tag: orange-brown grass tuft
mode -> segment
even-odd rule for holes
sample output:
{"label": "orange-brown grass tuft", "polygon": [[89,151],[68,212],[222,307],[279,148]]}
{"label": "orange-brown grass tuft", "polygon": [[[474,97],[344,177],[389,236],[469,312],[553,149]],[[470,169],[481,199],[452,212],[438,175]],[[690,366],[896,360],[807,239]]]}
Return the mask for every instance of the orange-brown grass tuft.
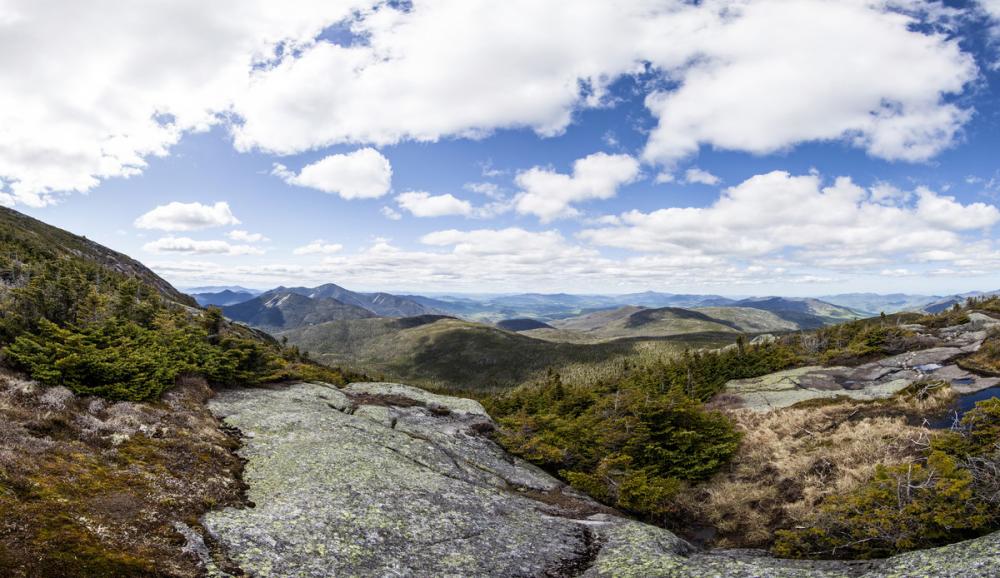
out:
{"label": "orange-brown grass tuft", "polygon": [[949,388],[934,388],[919,395],[902,395],[890,401],[870,403],[831,401],[765,413],[742,410],[729,411],[729,415],[744,434],[743,444],[729,466],[708,482],[691,489],[681,497],[682,507],[692,522],[717,529],[716,545],[724,547],[765,547],[772,541],[775,529],[809,524],[820,502],[828,495],[846,493],[872,478],[877,465],[894,465],[912,460],[928,446],[930,433],[926,427],[910,425],[905,413],[930,411],[952,399]]}

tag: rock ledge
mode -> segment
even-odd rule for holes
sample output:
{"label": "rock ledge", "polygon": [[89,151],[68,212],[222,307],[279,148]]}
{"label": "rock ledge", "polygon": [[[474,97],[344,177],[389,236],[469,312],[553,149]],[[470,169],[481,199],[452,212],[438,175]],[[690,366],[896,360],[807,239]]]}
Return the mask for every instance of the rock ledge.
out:
{"label": "rock ledge", "polygon": [[250,576],[606,576],[665,577],[1000,576],[1000,535],[860,566],[835,562],[800,562],[777,560],[746,553],[698,552],[671,532],[627,519],[576,492],[534,466],[510,456],[484,435],[494,425],[482,407],[474,401],[435,395],[403,385],[376,383],[353,384],[342,390],[325,384],[303,383],[280,389],[226,390],[210,402],[211,410],[245,434],[246,481],[253,508],[228,508],[207,514],[202,521],[215,542]]}

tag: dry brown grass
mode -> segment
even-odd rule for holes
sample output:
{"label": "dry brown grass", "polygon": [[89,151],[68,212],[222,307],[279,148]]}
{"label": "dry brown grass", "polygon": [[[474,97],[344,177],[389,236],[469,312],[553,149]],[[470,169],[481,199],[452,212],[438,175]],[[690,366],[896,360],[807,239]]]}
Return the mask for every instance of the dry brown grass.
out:
{"label": "dry brown grass", "polygon": [[950,401],[952,394],[948,388],[933,388],[922,395],[902,395],[889,401],[870,403],[843,401],[825,402],[760,414],[747,409],[728,412],[745,436],[741,448],[729,467],[710,480],[683,495],[680,503],[689,523],[717,529],[715,544],[724,547],[764,547],[771,543],[775,529],[809,524],[820,502],[828,495],[848,492],[871,478],[877,465],[894,465],[914,459],[928,444],[931,431],[922,426],[915,426],[906,414],[924,414]]}

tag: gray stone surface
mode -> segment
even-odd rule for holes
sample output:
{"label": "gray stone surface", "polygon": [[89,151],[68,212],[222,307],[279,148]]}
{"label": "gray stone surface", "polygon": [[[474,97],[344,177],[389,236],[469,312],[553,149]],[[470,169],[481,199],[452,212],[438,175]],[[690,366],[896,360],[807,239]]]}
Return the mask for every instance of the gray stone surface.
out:
{"label": "gray stone surface", "polygon": [[915,382],[930,379],[948,382],[958,394],[967,394],[1000,385],[1000,379],[975,375],[958,367],[953,362],[958,358],[978,350],[991,331],[1000,326],[1000,320],[978,312],[972,312],[968,323],[943,329],[930,333],[922,326],[914,325],[909,328],[934,346],[884,358],[852,368],[812,366],[783,371],[755,378],[729,381],[726,387],[726,393],[737,398],[741,406],[758,411],[766,411],[790,406],[802,401],[825,398],[844,397],[860,400],[884,399],[890,397]]}
{"label": "gray stone surface", "polygon": [[245,479],[254,508],[217,510],[206,515],[202,523],[224,554],[251,576],[457,576],[718,577],[947,576],[992,576],[1000,562],[1000,534],[963,544],[898,557],[882,563],[802,562],[772,559],[748,552],[698,552],[671,532],[624,518],[573,491],[539,469],[510,456],[482,434],[493,423],[477,402],[440,396],[396,384],[354,384],[340,391],[326,384],[301,384],[279,389],[225,390],[210,402],[211,410],[244,433]]}

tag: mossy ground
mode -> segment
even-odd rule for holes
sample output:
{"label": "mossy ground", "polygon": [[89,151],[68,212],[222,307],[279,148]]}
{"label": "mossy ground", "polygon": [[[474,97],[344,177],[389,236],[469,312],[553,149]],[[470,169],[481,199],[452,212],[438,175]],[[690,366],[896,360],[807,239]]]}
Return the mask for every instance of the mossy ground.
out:
{"label": "mossy ground", "polygon": [[45,389],[8,374],[0,377],[0,438],[3,442],[0,452],[0,568],[11,577],[138,576],[200,576],[198,560],[182,552],[184,540],[172,527],[176,521],[196,527],[201,514],[212,508],[241,503],[240,461],[232,452],[238,442],[222,432],[203,404],[211,392],[204,384],[193,380],[173,389],[158,404],[122,403],[110,404],[97,399],[75,397],[62,388]]}

